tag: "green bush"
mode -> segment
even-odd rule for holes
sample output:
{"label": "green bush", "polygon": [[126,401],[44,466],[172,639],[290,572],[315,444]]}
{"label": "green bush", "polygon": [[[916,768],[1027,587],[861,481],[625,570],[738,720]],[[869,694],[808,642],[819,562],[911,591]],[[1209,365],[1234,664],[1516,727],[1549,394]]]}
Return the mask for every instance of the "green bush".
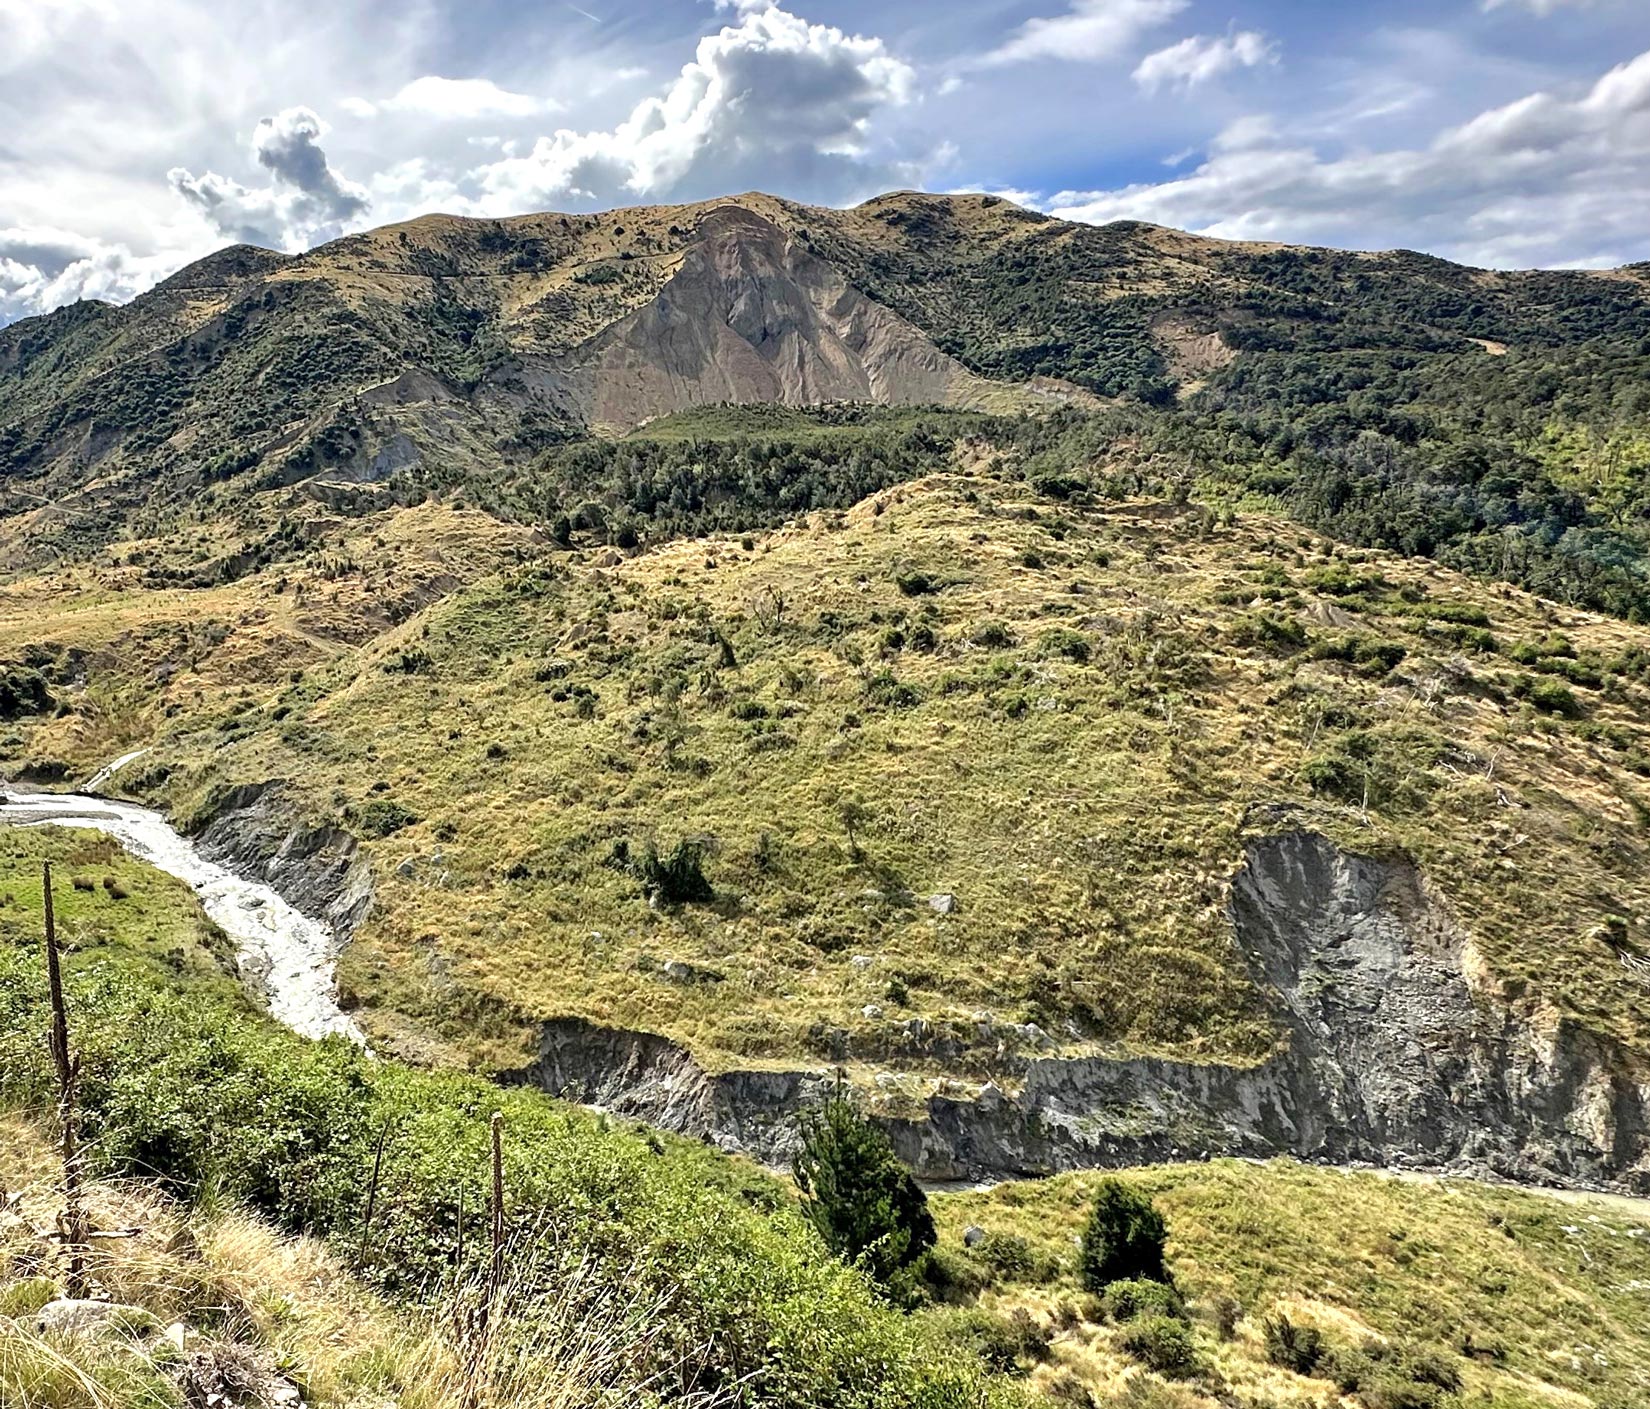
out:
{"label": "green bush", "polygon": [[1529,682],[1526,698],[1540,711],[1574,718],[1580,714],[1580,706],[1574,693],[1568,686],[1553,678],[1543,678]]}
{"label": "green bush", "polygon": [[1117,1336],[1117,1347],[1155,1372],[1169,1377],[1182,1378],[1192,1375],[1199,1367],[1199,1360],[1189,1327],[1184,1321],[1166,1316],[1147,1316],[1128,1323]]}
{"label": "green bush", "polygon": [[1039,638],[1038,645],[1039,654],[1048,657],[1063,657],[1079,664],[1086,664],[1091,659],[1092,649],[1089,639],[1083,633],[1067,628],[1056,628],[1046,632]]}
{"label": "green bush", "polygon": [[53,707],[55,702],[44,677],[39,670],[20,665],[0,665],[0,721],[12,721],[27,715],[45,713]]}
{"label": "green bush", "polygon": [[1267,1358],[1273,1364],[1304,1376],[1312,1375],[1324,1359],[1326,1350],[1322,1333],[1315,1327],[1297,1325],[1282,1313],[1264,1319],[1263,1334]]}
{"label": "green bush", "polygon": [[1023,1374],[1031,1364],[1046,1361],[1050,1356],[1051,1339],[1046,1329],[1021,1307],[1002,1317],[979,1307],[930,1312],[925,1319],[943,1342],[960,1348],[992,1369],[1005,1374]]}
{"label": "green bush", "polygon": [[1276,651],[1286,655],[1305,648],[1309,639],[1307,629],[1298,621],[1275,612],[1256,610],[1240,616],[1230,631],[1234,644],[1244,647],[1257,647]]}
{"label": "green bush", "polygon": [[1404,1342],[1388,1343],[1371,1340],[1360,1349],[1340,1348],[1324,1353],[1318,1372],[1333,1381],[1343,1393],[1355,1396],[1364,1409],[1439,1409],[1462,1387],[1458,1366],[1436,1352]]}
{"label": "green bush", "polygon": [[[960,1409],[980,1403],[979,1367],[955,1355],[937,1360],[913,1324],[884,1304],[864,1278],[829,1255],[809,1221],[774,1180],[692,1143],[658,1135],[646,1141],[530,1089],[504,1090],[477,1078],[414,1071],[367,1055],[340,1039],[306,1042],[249,1012],[217,1009],[197,991],[178,993],[135,980],[102,961],[69,971],[71,1014],[81,1057],[84,1133],[102,1174],[148,1178],[185,1198],[203,1194],[248,1205],[285,1229],[335,1238],[387,1294],[438,1301],[458,1280],[478,1275],[488,1255],[489,1115],[502,1111],[507,1234],[513,1244],[555,1245],[567,1255],[557,1263],[666,1306],[646,1353],[656,1358],[662,1400],[731,1391],[752,1408]],[[0,944],[0,1100],[13,1107],[46,1105],[53,1078],[43,1039],[48,1010],[35,947]],[[384,1139],[380,1195],[368,1239],[361,1236],[367,1191],[379,1139]],[[458,1262],[461,1209],[464,1255]]]}
{"label": "green bush", "polygon": [[971,1256],[991,1271],[995,1280],[1033,1284],[1042,1284],[1053,1280],[1059,1273],[1058,1261],[1035,1247],[1029,1240],[1016,1234],[1001,1232],[987,1232],[969,1251]]}
{"label": "green bush", "polygon": [[705,877],[705,845],[682,838],[668,856],[658,856],[658,849],[650,840],[630,867],[650,900],[673,906],[692,906],[696,904],[708,904],[716,898],[716,891]]}
{"label": "green bush", "polygon": [[936,1242],[936,1232],[924,1193],[895,1154],[887,1136],[859,1114],[840,1086],[822,1105],[801,1115],[802,1146],[793,1163],[794,1177],[805,1198],[803,1211],[832,1251],[902,1297],[914,1292],[914,1270]]}
{"label": "green bush", "polygon": [[1113,1282],[1128,1280],[1168,1281],[1164,1258],[1168,1227],[1150,1199],[1114,1178],[1101,1179],[1081,1240],[1081,1269],[1085,1288],[1100,1293]]}
{"label": "green bush", "polygon": [[417,815],[400,803],[389,799],[374,799],[362,807],[359,816],[360,829],[369,837],[384,838],[415,824],[420,820]]}
{"label": "green bush", "polygon": [[1114,1282],[1104,1289],[1102,1304],[1106,1313],[1112,1320],[1120,1323],[1134,1320],[1143,1316],[1157,1316],[1183,1320],[1187,1319],[1184,1301],[1176,1289],[1165,1282],[1142,1279],[1128,1279]]}

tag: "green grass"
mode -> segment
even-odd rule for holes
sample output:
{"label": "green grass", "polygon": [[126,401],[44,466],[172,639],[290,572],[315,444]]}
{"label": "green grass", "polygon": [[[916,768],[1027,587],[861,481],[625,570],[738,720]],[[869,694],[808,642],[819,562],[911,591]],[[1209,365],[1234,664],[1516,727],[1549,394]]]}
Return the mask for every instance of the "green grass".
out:
{"label": "green grass", "polygon": [[[343,1041],[306,1042],[201,987],[180,992],[134,952],[136,925],[113,938],[96,963],[80,954],[67,975],[72,1039],[82,1066],[80,1109],[83,1134],[100,1174],[150,1180],[178,1198],[244,1206],[288,1231],[319,1234],[353,1255],[365,1280],[400,1301],[438,1307],[458,1296],[488,1260],[489,1114],[501,1112],[514,1301],[526,1308],[570,1295],[578,1277],[602,1298],[650,1297],[659,1310],[635,1373],[658,1376],[661,1392],[729,1391],[737,1384],[750,1406],[983,1406],[989,1389],[974,1366],[938,1354],[917,1326],[879,1300],[863,1277],[829,1256],[783,1186],[758,1170],[691,1142],[632,1132],[528,1090],[503,1090],[478,1080],[422,1073],[369,1057]],[[34,855],[7,858],[0,881],[12,888],[18,921],[0,942],[0,1109],[49,1110],[52,1082],[43,1040],[49,1019],[38,939],[28,937],[42,917],[20,890],[41,849],[66,861],[84,841],[50,829],[31,837]],[[376,1168],[378,1194],[371,1223],[366,1213]]]}
{"label": "green grass", "polygon": [[203,913],[187,885],[132,858],[115,841],[95,831],[0,827],[0,943],[22,950],[42,943],[42,861],[54,865],[53,890],[58,938],[70,969],[93,969],[112,961],[158,985],[202,993],[216,1003],[250,1012],[252,1003],[237,980],[234,943]]}

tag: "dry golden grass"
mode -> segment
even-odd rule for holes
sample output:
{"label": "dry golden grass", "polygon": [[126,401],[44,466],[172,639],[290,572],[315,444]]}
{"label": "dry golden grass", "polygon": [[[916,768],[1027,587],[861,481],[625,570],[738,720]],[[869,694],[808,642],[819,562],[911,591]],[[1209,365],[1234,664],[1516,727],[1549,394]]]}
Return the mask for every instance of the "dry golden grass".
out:
{"label": "dry golden grass", "polygon": [[0,1308],[17,1320],[0,1316],[0,1404],[9,1409],[158,1409],[180,1403],[173,1377],[189,1356],[263,1367],[296,1383],[311,1409],[646,1409],[668,1387],[685,1409],[718,1409],[727,1396],[681,1390],[692,1379],[692,1360],[659,1372],[655,1341],[669,1332],[669,1306],[598,1278],[591,1265],[557,1268],[552,1296],[527,1290],[545,1284],[537,1264],[550,1254],[525,1246],[510,1253],[510,1274],[483,1333],[477,1333],[480,1287],[450,1288],[427,1318],[390,1307],[356,1280],[339,1256],[314,1239],[285,1237],[239,1210],[188,1210],[140,1181],[93,1183],[85,1200],[93,1231],[138,1230],[136,1237],[94,1238],[90,1274],[95,1297],[146,1311],[167,1332],[91,1338],[42,1337],[32,1327],[33,1309],[61,1293],[62,1251],[45,1236],[60,1206],[55,1159],[38,1127],[16,1116],[0,1116],[0,1189],[15,1197],[0,1221]]}
{"label": "dry golden grass", "polygon": [[[1650,1395],[1650,1202],[1579,1198],[1573,1203],[1528,1191],[1487,1187],[1463,1180],[1407,1179],[1273,1162],[1217,1161],[1123,1172],[1121,1177],[1151,1195],[1169,1222],[1169,1265],[1190,1306],[1198,1351],[1206,1367],[1192,1388],[1177,1390],[1187,1404],[1323,1406],[1342,1402],[1329,1380],[1284,1371],[1267,1360],[1262,1322],[1279,1314],[1322,1331],[1332,1347],[1402,1342],[1444,1357],[1463,1377],[1459,1403],[1510,1409],[1582,1409],[1635,1405]],[[938,1197],[934,1205],[943,1245],[962,1258],[962,1230],[973,1224],[996,1236],[1021,1237],[1062,1267],[1054,1281],[1037,1287],[1001,1280],[985,1296],[999,1312],[1026,1306],[1053,1334],[1053,1357],[1036,1375],[1043,1385],[1073,1374],[1104,1405],[1127,1402],[1128,1383],[1154,1380],[1116,1346],[1119,1328],[1097,1314],[1076,1283],[1075,1249],[1097,1176],[1081,1174]],[[1229,1340],[1216,1329],[1216,1307],[1228,1298],[1241,1315]]]}
{"label": "dry golden grass", "polygon": [[[1061,1051],[1130,1049],[1253,1059],[1274,1040],[1220,908],[1262,802],[1358,851],[1407,851],[1471,937],[1483,985],[1551,1019],[1565,1016],[1650,1051],[1642,988],[1597,933],[1615,915],[1639,946],[1650,908],[1642,824],[1650,793],[1634,762],[1650,755],[1646,685],[1611,665],[1650,644],[1645,630],[1381,553],[1347,554],[1283,521],[1144,502],[1054,507],[976,456],[968,467],[764,534],[671,543],[638,556],[547,553],[527,569],[486,576],[529,545],[486,519],[432,507],[340,529],[322,548],[363,565],[331,581],[289,570],[285,592],[266,574],[215,592],[147,594],[81,577],[16,583],[0,600],[0,656],[34,638],[87,645],[91,681],[68,715],[24,729],[12,756],[61,756],[80,774],[141,741],[172,774],[153,794],[186,818],[223,783],[285,778],[317,819],[353,817],[375,798],[394,799],[421,820],[371,847],[379,903],[342,967],[377,1041],[411,1054],[512,1066],[531,1048],[533,1020],[567,1013],[684,1038],[712,1065],[829,1060],[845,1033],[853,1060],[922,1082],[999,1070],[995,1043],[977,1046],[975,1013],[1043,1026]],[[634,880],[606,863],[614,841],[707,836],[718,907],[649,910]],[[1534,675],[1508,652],[1553,636],[1608,677],[1601,689],[1576,685],[1577,719],[1540,712],[1523,695]],[[1380,788],[1369,798],[1315,794],[1302,770],[1341,747],[1365,749]],[[901,1034],[918,1017],[963,1045],[961,1057],[931,1058]],[[1350,640],[1404,653],[1390,672],[1320,654]],[[187,611],[228,631],[185,659],[176,636]],[[398,626],[368,612],[398,585],[407,606],[445,590]],[[715,970],[722,983],[673,985],[658,973],[673,958]],[[1478,652],[1455,618],[1478,614],[1496,649]],[[856,857],[841,823],[845,801],[865,810]],[[924,896],[956,893],[957,913],[934,915]],[[404,651],[429,657],[411,674],[389,668]],[[897,583],[920,572],[932,587],[908,596]],[[716,632],[729,639],[737,664],[723,667]],[[1089,659],[1061,654],[1075,634]]]}

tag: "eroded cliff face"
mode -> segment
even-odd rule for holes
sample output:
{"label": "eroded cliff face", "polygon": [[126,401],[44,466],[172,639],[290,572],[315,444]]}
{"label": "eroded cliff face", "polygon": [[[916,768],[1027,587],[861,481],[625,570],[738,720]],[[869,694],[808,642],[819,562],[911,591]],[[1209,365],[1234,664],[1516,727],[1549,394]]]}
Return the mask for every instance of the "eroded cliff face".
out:
{"label": "eroded cliff face", "polygon": [[200,854],[244,876],[264,881],[293,907],[331,927],[340,945],[347,942],[372,908],[373,892],[370,864],[355,838],[342,830],[308,825],[283,795],[278,782],[237,787],[217,800],[207,824],[193,839]]}
{"label": "eroded cliff face", "polygon": [[[1252,1068],[1140,1058],[1039,1059],[1027,1062],[1011,1088],[931,1096],[922,1118],[883,1121],[901,1154],[926,1179],[979,1179],[1214,1155],[1287,1155],[1327,1161],[1460,1167],[1525,1180],[1650,1189],[1650,1078],[1623,1050],[1570,1022],[1509,1004],[1474,962],[1469,939],[1431,896],[1411,864],[1345,853],[1319,834],[1295,831],[1255,841],[1231,884],[1228,908],[1234,935],[1255,978],[1273,997],[1281,1039],[1277,1055]],[[616,1032],[571,1019],[546,1026],[539,1061],[519,1076],[562,1094],[779,1163],[795,1149],[797,1109],[823,1096],[831,1077],[824,1071],[705,1073],[684,1049],[654,1035]]]}
{"label": "eroded cliff face", "polygon": [[803,405],[837,401],[913,404],[945,403],[972,380],[967,372],[907,321],[853,289],[835,268],[805,251],[769,219],[730,205],[707,214],[675,273],[652,301],[610,327],[577,353],[567,377],[576,403],[590,424],[625,428],[673,411],[719,402]]}

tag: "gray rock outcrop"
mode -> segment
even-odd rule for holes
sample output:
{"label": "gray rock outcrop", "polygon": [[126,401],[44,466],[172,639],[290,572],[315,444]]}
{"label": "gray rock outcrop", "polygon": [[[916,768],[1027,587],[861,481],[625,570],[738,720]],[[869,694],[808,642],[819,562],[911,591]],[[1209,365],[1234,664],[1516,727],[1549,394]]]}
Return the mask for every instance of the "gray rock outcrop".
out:
{"label": "gray rock outcrop", "polygon": [[[1226,1154],[1469,1169],[1523,1180],[1650,1190],[1650,1076],[1614,1043],[1567,1018],[1505,1000],[1473,960],[1470,941],[1408,862],[1352,855],[1316,833],[1292,831],[1255,841],[1231,884],[1228,911],[1235,938],[1254,977],[1272,999],[1281,1041],[1274,1057],[1250,1067],[1144,1058],[1034,1058],[1022,1063],[1012,1090],[941,1091],[928,1098],[922,1118],[882,1120],[901,1155],[926,1179],[978,1179]],[[784,1163],[796,1144],[796,1110],[826,1094],[831,1078],[823,1071],[707,1073],[678,1045],[656,1035],[613,1031],[575,1020],[547,1024],[538,1061],[516,1077],[630,1117],[742,1149],[770,1163]]]}

